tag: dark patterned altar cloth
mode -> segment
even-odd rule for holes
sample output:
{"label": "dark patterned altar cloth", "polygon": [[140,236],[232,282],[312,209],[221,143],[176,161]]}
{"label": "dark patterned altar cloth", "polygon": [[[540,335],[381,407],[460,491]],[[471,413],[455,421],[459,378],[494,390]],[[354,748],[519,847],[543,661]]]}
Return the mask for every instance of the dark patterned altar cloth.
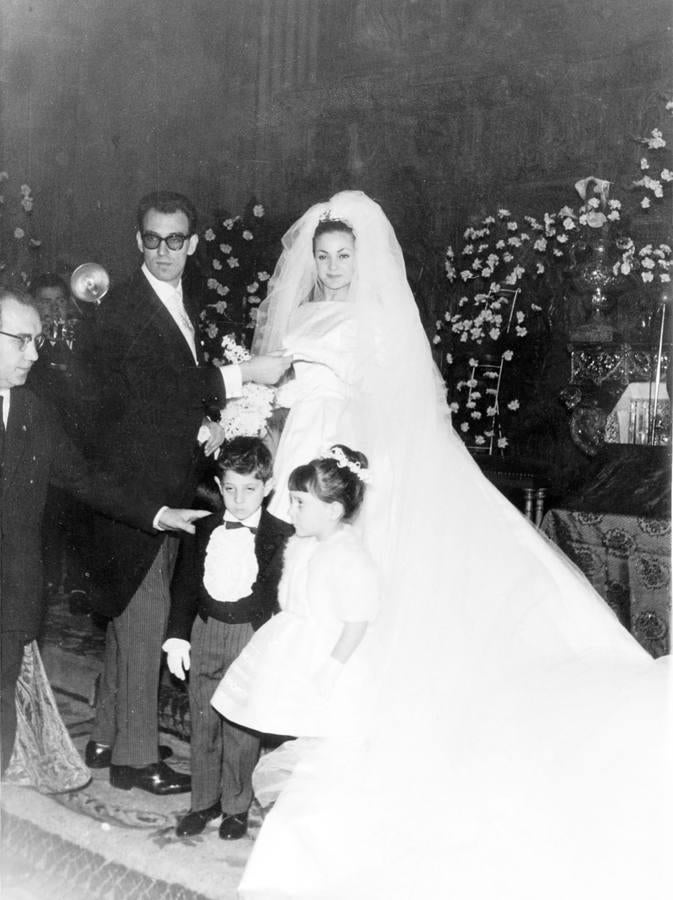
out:
{"label": "dark patterned altar cloth", "polygon": [[580,512],[553,508],[544,517],[541,528],[583,572],[597,591],[614,610],[624,625],[654,658],[670,653],[671,590],[671,520],[605,513]]}

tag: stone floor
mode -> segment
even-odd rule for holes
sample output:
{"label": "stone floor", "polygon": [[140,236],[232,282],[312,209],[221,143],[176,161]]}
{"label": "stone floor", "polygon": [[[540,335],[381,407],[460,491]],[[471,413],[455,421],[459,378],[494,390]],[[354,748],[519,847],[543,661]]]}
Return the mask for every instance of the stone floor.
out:
{"label": "stone floor", "polygon": [[[0,872],[0,895],[3,900],[158,900],[235,900],[238,883],[262,819],[259,808],[252,808],[249,836],[239,841],[227,842],[218,839],[216,820],[199,837],[181,840],[174,835],[175,822],[189,808],[189,794],[161,798],[136,789],[127,792],[110,788],[107,770],[96,770],[85,789],[64,795],[42,795],[31,789],[3,782],[0,798],[2,853]],[[72,615],[64,601],[51,601],[42,649],[43,660],[63,717],[78,750],[83,751],[93,723],[93,701],[103,642],[103,631],[89,613]],[[160,724],[163,742],[173,749],[172,766],[185,772],[189,768],[188,713],[185,695],[166,679],[162,687]]]}

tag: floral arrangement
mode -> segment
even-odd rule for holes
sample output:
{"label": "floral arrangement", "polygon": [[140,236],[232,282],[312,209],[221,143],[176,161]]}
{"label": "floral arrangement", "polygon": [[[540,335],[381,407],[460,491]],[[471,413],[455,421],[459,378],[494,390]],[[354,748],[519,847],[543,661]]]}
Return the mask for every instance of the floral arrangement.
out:
{"label": "floral arrangement", "polygon": [[[275,388],[265,385],[248,382],[243,385],[242,397],[227,402],[221,414],[220,424],[224,429],[226,441],[238,436],[264,436],[267,429],[267,421],[273,412],[275,404]],[[250,358],[250,353],[245,347],[238,344],[231,335],[227,334],[221,340],[222,361],[216,364],[244,362]]]}
{"label": "floral arrangement", "polygon": [[31,187],[27,184],[22,184],[18,192],[14,190],[9,195],[5,194],[5,183],[9,182],[9,174],[5,171],[0,171],[0,283],[28,286],[34,273],[36,262],[35,258],[42,243],[35,235],[32,225],[32,217],[34,202]]}
{"label": "floral arrangement", "polygon": [[247,346],[251,343],[259,304],[265,298],[269,274],[266,261],[270,244],[263,205],[252,200],[243,217],[219,213],[215,224],[206,229],[199,244],[201,264],[206,276],[207,304],[200,314],[205,357],[215,363],[221,363],[220,349],[223,336],[230,334]]}
{"label": "floral arrangement", "polygon": [[[539,369],[541,348],[556,304],[563,298],[573,271],[586,253],[601,240],[611,249],[609,276],[615,281],[633,279],[640,284],[667,288],[673,263],[671,247],[667,242],[638,244],[632,236],[625,233],[621,200],[610,198],[610,182],[591,176],[577,182],[575,188],[582,202],[577,209],[567,205],[554,213],[516,218],[504,207],[463,232],[463,245],[456,251],[451,245],[446,249],[445,272],[450,286],[445,313],[436,320],[433,340],[448,387],[448,400],[456,428],[470,448],[491,453],[505,450],[511,442],[507,434],[516,427],[514,420],[522,407],[522,371]],[[657,157],[668,146],[661,130],[654,128],[648,138],[637,139],[649,152],[640,159],[641,177],[632,183],[641,214],[663,199],[673,179],[673,165],[662,164]],[[666,101],[667,114],[673,113],[673,101]]]}

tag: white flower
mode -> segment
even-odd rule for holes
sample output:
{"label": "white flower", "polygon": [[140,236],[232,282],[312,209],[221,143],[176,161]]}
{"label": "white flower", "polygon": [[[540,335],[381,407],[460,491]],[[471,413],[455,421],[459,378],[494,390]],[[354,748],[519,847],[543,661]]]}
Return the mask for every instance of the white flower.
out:
{"label": "white flower", "polygon": [[495,406],[489,406],[486,411],[486,415],[490,417],[494,417],[497,413],[497,407]]}
{"label": "white flower", "polygon": [[15,238],[20,240],[21,239],[25,236],[25,232],[22,228],[18,227],[17,226],[14,230],[13,234]]}
{"label": "white flower", "polygon": [[641,276],[642,277],[642,281],[646,283],[654,281],[653,280],[653,276],[652,272],[644,271]]}
{"label": "white flower", "polygon": [[475,358],[474,357],[470,357],[468,362],[471,367],[476,367],[479,365],[479,361]]}
{"label": "white flower", "polygon": [[253,240],[253,233],[246,229],[242,233],[242,235],[243,239],[248,241]]}
{"label": "white flower", "polygon": [[558,234],[557,237],[557,241],[560,243],[564,243],[568,241],[568,236],[565,234]]}
{"label": "white flower", "polygon": [[222,300],[213,305],[216,311],[220,314],[224,313],[227,307],[227,302]]}
{"label": "white flower", "polygon": [[257,273],[257,277],[260,282],[266,282],[270,277],[269,273],[266,272],[266,271],[262,271]]}
{"label": "white flower", "polygon": [[485,438],[481,435],[476,435],[475,438],[475,442],[477,445],[481,445],[485,443]]}
{"label": "white flower", "polygon": [[226,296],[229,292],[229,287],[225,285],[219,284],[217,288],[217,291],[218,295],[222,296]]}
{"label": "white flower", "polygon": [[228,257],[227,262],[231,268],[234,268],[239,267],[239,263],[237,258],[232,257]]}
{"label": "white flower", "polygon": [[621,209],[622,205],[620,201],[615,199],[612,199],[608,201],[608,205],[611,209],[615,209],[616,210]]}
{"label": "white flower", "polygon": [[256,204],[253,208],[252,212],[254,216],[259,218],[263,217],[265,212],[264,208],[262,204]]}
{"label": "white flower", "polygon": [[212,261],[212,265],[214,269],[218,271],[222,269],[222,263],[217,259],[213,259]]}
{"label": "white flower", "polygon": [[492,328],[489,332],[489,337],[493,340],[497,340],[500,336],[501,333],[499,328]]}
{"label": "white flower", "polygon": [[473,278],[474,277],[473,273],[468,270],[463,270],[460,274],[463,281],[467,281]]}
{"label": "white flower", "polygon": [[660,281],[663,283],[669,283],[670,281],[670,276],[668,273],[664,272],[660,274]]}
{"label": "white flower", "polygon": [[544,252],[547,247],[547,241],[545,237],[540,237],[535,241],[533,245],[534,249],[540,252]]}
{"label": "white flower", "polygon": [[525,337],[525,336],[528,332],[528,330],[524,327],[520,326],[516,326],[515,331],[518,337]]}
{"label": "white flower", "polygon": [[507,404],[507,408],[512,411],[515,411],[519,409],[520,405],[519,401],[516,399],[514,399]]}
{"label": "white flower", "polygon": [[21,195],[24,197],[30,196],[31,190],[30,186],[26,184],[22,184],[20,188]]}
{"label": "white flower", "polygon": [[658,149],[662,148],[666,146],[666,142],[663,138],[662,133],[658,128],[654,128],[651,133],[652,137],[644,140],[649,149]]}
{"label": "white flower", "polygon": [[497,210],[498,219],[499,218],[503,219],[509,217],[511,214],[509,210],[502,208]]}
{"label": "white flower", "polygon": [[640,161],[640,166],[641,170],[645,170],[649,169],[649,163],[647,159],[648,158],[643,157]]}
{"label": "white flower", "polygon": [[464,433],[465,433],[470,430],[469,429],[469,425],[467,422],[463,422],[460,426],[460,430]]}
{"label": "white flower", "polygon": [[259,288],[259,284],[257,282],[253,282],[252,284],[247,286],[247,291],[252,294],[256,292]]}
{"label": "white flower", "polygon": [[643,209],[647,209],[651,206],[651,202],[650,198],[646,196],[641,199],[640,205]]}
{"label": "white flower", "polygon": [[620,219],[620,215],[618,211],[617,210],[613,210],[607,215],[607,219],[611,221],[619,221]]}
{"label": "white flower", "polygon": [[492,271],[490,268],[486,267],[481,271],[481,275],[483,278],[487,278],[492,275]]}
{"label": "white flower", "polygon": [[661,172],[660,177],[664,182],[669,182],[673,180],[673,172],[667,168],[664,168]]}
{"label": "white flower", "polygon": [[505,449],[508,445],[508,441],[506,437],[500,437],[497,442],[497,445],[499,449]]}
{"label": "white flower", "polygon": [[514,231],[518,230],[518,225],[517,223],[512,221],[507,223],[507,229],[510,231]]}
{"label": "white flower", "polygon": [[24,196],[21,201],[22,206],[27,213],[32,211],[34,202],[32,197],[28,196]]}
{"label": "white flower", "polygon": [[441,338],[438,334],[434,335],[432,339],[432,343],[435,345],[439,344],[441,342]]}
{"label": "white flower", "polygon": [[545,269],[544,265],[542,263],[538,262],[536,265],[536,270],[537,274],[541,274],[544,273]]}
{"label": "white flower", "polygon": [[454,401],[449,404],[449,408],[451,412],[455,414],[459,412],[459,404]]}
{"label": "white flower", "polygon": [[224,243],[219,245],[219,248],[222,253],[226,255],[230,253],[232,249],[231,245],[225,244]]}
{"label": "white flower", "polygon": [[207,280],[206,285],[207,283],[207,288],[211,290],[215,290],[219,287],[219,283],[215,278],[211,278]]}
{"label": "white flower", "polygon": [[453,356],[451,353],[447,353],[445,358],[447,363],[449,365],[453,363]]}
{"label": "white flower", "polygon": [[232,219],[227,219],[222,222],[223,227],[227,229],[227,230],[231,230],[233,228],[234,220]]}
{"label": "white flower", "polygon": [[507,350],[503,352],[502,357],[505,361],[511,361],[514,355],[512,350]]}
{"label": "white flower", "polygon": [[204,234],[204,239],[207,241],[213,241],[215,238],[215,233],[212,228],[208,228]]}

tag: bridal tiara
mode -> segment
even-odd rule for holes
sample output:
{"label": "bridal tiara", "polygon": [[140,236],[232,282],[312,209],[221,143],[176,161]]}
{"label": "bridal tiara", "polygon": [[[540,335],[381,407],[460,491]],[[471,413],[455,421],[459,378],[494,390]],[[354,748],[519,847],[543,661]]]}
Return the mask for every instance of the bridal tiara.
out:
{"label": "bridal tiara", "polygon": [[329,221],[330,222],[338,222],[346,225],[349,229],[353,230],[353,227],[350,221],[340,216],[332,215],[331,209],[328,208],[321,213],[319,217],[319,222]]}
{"label": "bridal tiara", "polygon": [[335,460],[339,468],[346,468],[350,471],[365,484],[369,484],[371,480],[369,471],[363,468],[359,462],[348,459],[340,447],[336,446],[331,448],[322,458]]}

